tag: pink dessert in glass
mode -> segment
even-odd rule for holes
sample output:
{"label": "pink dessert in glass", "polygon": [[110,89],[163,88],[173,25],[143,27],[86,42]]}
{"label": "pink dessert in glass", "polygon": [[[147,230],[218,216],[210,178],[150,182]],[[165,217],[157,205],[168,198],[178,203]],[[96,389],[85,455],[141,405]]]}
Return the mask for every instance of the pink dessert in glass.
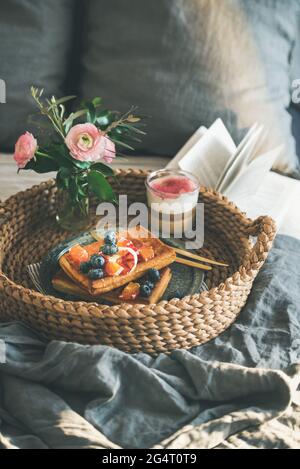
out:
{"label": "pink dessert in glass", "polygon": [[152,211],[152,215],[160,219],[169,215],[169,222],[172,233],[176,227],[183,227],[193,219],[194,210],[197,204],[198,200],[200,185],[198,180],[194,175],[184,171],[178,170],[160,170],[150,174],[146,181],[147,194],[148,204]]}
{"label": "pink dessert in glass", "polygon": [[171,199],[178,198],[180,195],[194,192],[197,190],[198,186],[195,181],[184,175],[170,175],[168,176],[162,176],[162,177],[149,182],[150,190],[160,194],[162,199]]}

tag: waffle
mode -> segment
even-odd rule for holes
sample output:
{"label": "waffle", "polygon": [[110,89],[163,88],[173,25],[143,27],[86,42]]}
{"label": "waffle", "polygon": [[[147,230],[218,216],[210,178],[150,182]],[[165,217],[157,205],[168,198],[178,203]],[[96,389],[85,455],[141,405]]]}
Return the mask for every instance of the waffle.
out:
{"label": "waffle", "polygon": [[108,301],[114,304],[126,303],[131,304],[143,304],[147,305],[152,304],[157,304],[165,292],[168,286],[172,276],[171,268],[166,267],[160,271],[161,275],[160,279],[156,284],[149,298],[143,298],[139,297],[134,300],[124,300],[119,298],[123,288],[119,288],[115,290],[97,297],[89,295],[85,290],[81,288],[76,284],[61,270],[55,275],[52,281],[53,287],[59,292],[75,296],[86,301],[99,301],[103,300]]}
{"label": "waffle", "polygon": [[[107,277],[97,280],[91,280],[85,275],[80,272],[72,263],[69,258],[67,253],[60,258],[59,263],[61,268],[71,280],[77,284],[82,289],[92,296],[99,296],[125,285],[130,282],[138,279],[144,275],[146,271],[152,268],[160,270],[175,261],[176,257],[175,251],[170,247],[166,245],[144,228],[140,227],[119,232],[118,236],[126,238],[134,242],[141,242],[145,245],[151,245],[155,254],[154,258],[148,261],[139,262],[135,269],[131,272],[125,275],[121,275],[112,277]],[[103,240],[98,240],[98,243],[93,243],[93,245],[97,245],[99,249],[104,242]]]}

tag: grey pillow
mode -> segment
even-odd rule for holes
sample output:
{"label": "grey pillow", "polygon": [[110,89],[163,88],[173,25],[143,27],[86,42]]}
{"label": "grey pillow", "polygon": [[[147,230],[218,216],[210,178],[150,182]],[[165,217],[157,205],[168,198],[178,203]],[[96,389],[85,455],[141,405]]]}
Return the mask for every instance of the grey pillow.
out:
{"label": "grey pillow", "polygon": [[6,82],[6,104],[0,104],[0,150],[11,150],[18,136],[29,128],[27,116],[36,110],[30,95],[30,86],[33,85],[44,88],[47,93],[59,95],[64,93],[63,86],[66,74],[68,57],[71,40],[72,14],[72,0],[12,0],[1,3],[0,26],[0,78]]}
{"label": "grey pillow", "polygon": [[[300,11],[297,18],[298,29],[297,34],[297,35],[293,50],[291,56],[291,68],[290,73],[291,89],[291,93],[296,93],[295,97],[297,102],[293,101],[293,104],[295,104],[299,107],[300,107],[299,98],[300,94],[299,91],[300,69]],[[292,84],[297,80],[297,83]]]}
{"label": "grey pillow", "polygon": [[152,154],[173,155],[200,124],[208,126],[220,115],[238,142],[247,128],[256,121],[261,121],[270,127],[269,139],[265,149],[283,142],[285,149],[277,166],[280,170],[293,171],[297,165],[294,141],[291,132],[291,118],[286,110],[290,101],[290,84],[289,80],[290,56],[297,33],[296,14],[299,8],[299,0],[228,0],[220,2],[207,0],[109,0],[91,0],[88,14],[87,35],[83,58],[83,75],[81,94],[85,97],[102,95],[108,106],[125,110],[133,104],[138,105],[141,112],[149,116],[147,136],[137,150]]}

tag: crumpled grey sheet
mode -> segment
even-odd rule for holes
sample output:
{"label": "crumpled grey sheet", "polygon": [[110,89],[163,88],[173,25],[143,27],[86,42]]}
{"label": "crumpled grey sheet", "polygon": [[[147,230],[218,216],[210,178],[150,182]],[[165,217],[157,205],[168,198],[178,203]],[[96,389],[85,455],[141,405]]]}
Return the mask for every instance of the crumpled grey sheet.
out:
{"label": "crumpled grey sheet", "polygon": [[291,238],[279,236],[264,268],[258,277],[247,305],[234,325],[226,332],[212,342],[191,351],[174,351],[171,356],[161,355],[155,359],[143,354],[132,356],[104,346],[88,346],[54,341],[46,344],[33,331],[18,323],[0,324],[0,338],[6,343],[6,363],[0,364],[0,447],[7,448],[256,448],[300,448],[300,398],[297,390],[300,380],[300,242]]}

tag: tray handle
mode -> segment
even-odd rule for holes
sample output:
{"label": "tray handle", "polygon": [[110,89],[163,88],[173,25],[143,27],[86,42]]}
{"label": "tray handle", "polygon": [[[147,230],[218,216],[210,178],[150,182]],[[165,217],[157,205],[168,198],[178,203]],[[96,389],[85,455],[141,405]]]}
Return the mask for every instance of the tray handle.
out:
{"label": "tray handle", "polygon": [[246,268],[247,272],[252,271],[259,271],[266,259],[271,248],[277,232],[276,225],[275,221],[271,217],[267,216],[262,216],[250,223],[250,225],[246,229],[246,234],[250,236],[257,237],[257,239],[244,264],[244,268]]}

